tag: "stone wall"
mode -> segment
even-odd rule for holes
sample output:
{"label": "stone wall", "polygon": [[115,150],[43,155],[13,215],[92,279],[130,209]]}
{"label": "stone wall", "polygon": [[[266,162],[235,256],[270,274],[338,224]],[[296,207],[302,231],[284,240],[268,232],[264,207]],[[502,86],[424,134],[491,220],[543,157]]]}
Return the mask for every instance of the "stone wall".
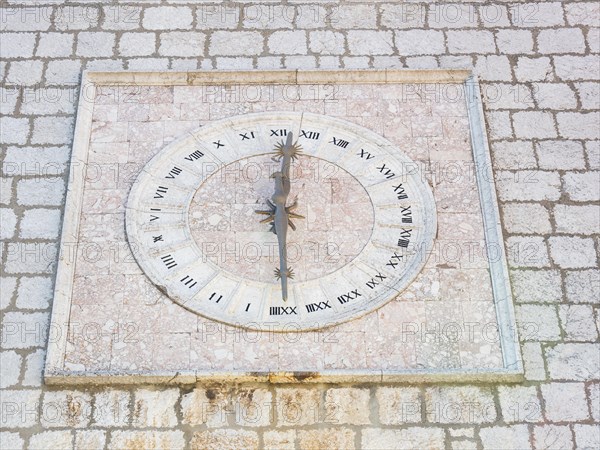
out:
{"label": "stone wall", "polygon": [[[599,90],[600,8],[596,2],[501,2],[435,3],[300,1],[219,4],[207,1],[78,2],[7,0],[0,8],[0,89],[2,181],[0,187],[2,256],[0,308],[2,335],[0,358],[0,445],[3,449],[82,448],[411,448],[600,448],[600,287],[598,227],[600,191]],[[526,370],[526,382],[514,385],[292,385],[138,386],[65,389],[44,386],[41,377],[44,358],[78,87],[81,70],[146,70],[338,68],[473,68],[482,81],[488,126]]]}

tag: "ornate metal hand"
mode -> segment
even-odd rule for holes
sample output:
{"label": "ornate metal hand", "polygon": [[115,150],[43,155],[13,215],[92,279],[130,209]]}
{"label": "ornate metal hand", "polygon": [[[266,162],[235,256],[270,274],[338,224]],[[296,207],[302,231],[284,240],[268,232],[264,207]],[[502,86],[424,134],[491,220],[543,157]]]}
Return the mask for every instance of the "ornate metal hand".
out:
{"label": "ornate metal hand", "polygon": [[260,222],[262,223],[270,222],[271,229],[277,236],[278,240],[280,265],[278,269],[274,269],[276,278],[281,280],[282,298],[285,302],[288,296],[287,289],[287,280],[294,278],[293,270],[287,266],[287,252],[286,245],[288,224],[293,230],[297,229],[291,220],[291,218],[305,218],[293,212],[297,205],[296,199],[290,206],[286,206],[291,187],[290,178],[290,172],[291,160],[296,159],[300,151],[300,147],[296,144],[292,144],[293,137],[291,131],[287,136],[286,142],[282,142],[276,146],[274,160],[282,160],[281,170],[274,173],[271,177],[275,179],[275,189],[270,201],[267,198],[267,203],[270,207],[270,211],[255,211],[259,214],[268,215],[268,217]]}

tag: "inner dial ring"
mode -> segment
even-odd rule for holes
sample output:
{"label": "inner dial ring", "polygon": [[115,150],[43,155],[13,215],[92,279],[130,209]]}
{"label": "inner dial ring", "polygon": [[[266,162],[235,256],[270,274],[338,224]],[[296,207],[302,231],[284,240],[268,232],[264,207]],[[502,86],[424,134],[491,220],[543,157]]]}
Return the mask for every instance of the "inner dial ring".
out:
{"label": "inner dial ring", "polygon": [[[259,330],[300,331],[325,327],[361,316],[383,305],[407,287],[421,270],[432,246],[436,228],[435,207],[430,187],[421,177],[418,166],[386,139],[367,129],[343,120],[315,114],[292,112],[271,112],[242,115],[214,122],[167,146],[145,166],[132,187],[126,209],[127,236],[137,261],[150,279],[175,302],[200,315],[229,324]],[[207,207],[211,194],[223,204],[249,193],[241,185],[232,190],[226,183],[214,183],[215,175],[238,161],[262,161],[292,131],[302,148],[299,163],[311,161],[327,164],[344,174],[344,184],[337,192],[340,207],[339,240],[344,242],[343,229],[353,233],[360,229],[354,242],[356,249],[341,266],[319,267],[289,283],[289,299],[282,301],[278,280],[266,278],[258,263],[256,274],[243,274],[242,266],[223,267],[210,259],[211,250],[201,245],[209,240],[210,224],[218,224]],[[242,208],[242,221],[233,224],[243,232],[250,223],[260,242],[277,242],[267,223],[259,225],[262,216],[250,215],[249,208]],[[323,195],[302,197],[299,190],[299,206],[323,211]],[[264,196],[254,207],[259,211],[273,192],[264,185],[251,201]],[[356,199],[366,209],[350,208],[350,219],[342,212]],[[230,210],[229,227],[214,242],[225,242],[232,223]],[[302,177],[295,178],[292,170],[292,189],[301,187]],[[306,237],[314,230],[300,218],[296,223],[306,227]],[[293,241],[295,231],[288,230],[288,242]],[[270,270],[279,263],[276,253]],[[311,186],[313,191],[323,186],[317,183]]]}

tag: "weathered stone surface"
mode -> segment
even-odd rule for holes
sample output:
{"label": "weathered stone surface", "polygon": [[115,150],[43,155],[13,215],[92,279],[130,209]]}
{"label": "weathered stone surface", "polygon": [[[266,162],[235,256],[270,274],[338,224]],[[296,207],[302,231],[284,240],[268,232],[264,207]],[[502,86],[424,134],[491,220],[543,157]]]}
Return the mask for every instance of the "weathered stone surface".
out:
{"label": "weathered stone surface", "polygon": [[550,383],[541,385],[542,396],[543,394],[545,415],[548,420],[552,422],[575,422],[581,420],[586,420],[589,416],[588,408],[585,396],[585,389],[583,383]]}
{"label": "weathered stone surface", "polygon": [[120,390],[109,389],[95,394],[94,399],[95,406],[94,409],[93,421],[94,425],[102,427],[123,427],[129,425],[130,415],[129,404],[130,400],[130,396],[129,392]]}
{"label": "weathered stone surface", "polygon": [[555,263],[562,268],[570,269],[577,268],[587,268],[596,266],[596,253],[593,240],[588,238],[555,236],[551,236],[549,242],[550,252]]}
{"label": "weathered stone surface", "polygon": [[132,424],[137,427],[174,427],[178,423],[175,411],[175,404],[179,397],[179,389],[173,389],[151,390],[141,389],[135,392],[132,420]]}
{"label": "weathered stone surface", "polygon": [[550,376],[554,379],[579,380],[583,381],[600,379],[600,344],[594,343],[561,343],[546,350],[547,363]]}
{"label": "weathered stone surface", "polygon": [[136,450],[140,449],[149,450],[160,450],[164,449],[181,450],[185,449],[185,440],[183,431],[157,431],[153,430],[143,431],[135,431],[117,430],[112,432],[108,445],[108,449],[113,450],[120,450],[127,449]]}
{"label": "weathered stone surface", "polygon": [[425,402],[427,420],[434,423],[485,423],[492,422],[497,418],[496,409],[492,394],[489,389],[472,386],[462,386],[458,387],[437,387],[427,388],[425,394]]}
{"label": "weathered stone surface", "polygon": [[319,410],[321,402],[320,398],[322,394],[317,390],[294,388],[281,388],[276,391],[276,405],[278,412],[278,417],[277,424],[280,426],[295,426],[310,425],[319,421]]}
{"label": "weathered stone surface", "polygon": [[73,442],[73,432],[68,430],[62,430],[60,431],[45,431],[32,436],[29,441],[29,448],[43,450],[63,449],[72,448]]}
{"label": "weathered stone surface", "polygon": [[14,351],[2,351],[0,354],[0,388],[3,389],[13,386],[17,383],[21,372],[22,357]]}
{"label": "weathered stone surface", "polygon": [[391,429],[367,428],[362,431],[361,449],[377,450],[381,449],[400,450],[406,450],[430,448],[444,448],[444,432],[442,428],[432,427],[409,427],[402,429]]}
{"label": "weathered stone surface", "polygon": [[420,392],[418,388],[406,387],[379,387],[376,392],[376,398],[379,405],[379,417],[382,424],[391,425],[406,423],[421,422],[421,407]]}
{"label": "weathered stone surface", "polygon": [[562,327],[565,334],[565,340],[570,341],[595,341],[598,336],[598,332],[595,326],[593,308],[587,305],[560,305],[559,310],[559,315]]}
{"label": "weathered stone surface", "polygon": [[527,341],[556,341],[560,339],[560,330],[556,308],[554,305],[536,305],[526,304],[524,305],[518,305],[516,309],[516,316],[519,329],[520,339]]}
{"label": "weathered stone surface", "polygon": [[504,421],[508,423],[531,422],[539,422],[543,421],[541,410],[541,405],[538,398],[538,394],[536,388],[532,386],[527,387],[523,386],[516,386],[512,387],[504,386],[500,386],[498,390],[502,414]]}
{"label": "weathered stone surface", "polygon": [[534,449],[553,449],[572,448],[572,433],[568,426],[550,425],[543,425],[534,427]]}
{"label": "weathered stone surface", "polygon": [[337,449],[346,449],[350,450],[354,449],[355,433],[353,430],[346,428],[329,428],[331,429],[307,430],[298,430],[298,448],[302,450],[314,450]]}
{"label": "weathered stone surface", "polygon": [[194,434],[190,443],[191,450],[220,450],[225,448],[238,449],[254,449],[258,448],[258,436],[256,432],[243,430],[221,429],[209,431],[198,432]]}
{"label": "weathered stone surface", "polygon": [[89,425],[92,411],[91,398],[90,394],[74,391],[53,391],[45,393],[43,400],[43,413],[41,417],[41,422],[43,426],[49,428],[62,427],[81,428]]}
{"label": "weathered stone surface", "polygon": [[370,410],[369,406],[370,394],[369,390],[365,389],[347,388],[328,389],[325,395],[325,405],[327,417],[330,417],[334,423],[359,425],[370,424],[370,419],[369,414]]}
{"label": "weathered stone surface", "polygon": [[514,425],[509,427],[503,426],[497,426],[481,428],[479,433],[484,450],[503,450],[509,448],[519,449],[522,450],[531,449],[531,445],[529,441],[529,433],[526,425]]}

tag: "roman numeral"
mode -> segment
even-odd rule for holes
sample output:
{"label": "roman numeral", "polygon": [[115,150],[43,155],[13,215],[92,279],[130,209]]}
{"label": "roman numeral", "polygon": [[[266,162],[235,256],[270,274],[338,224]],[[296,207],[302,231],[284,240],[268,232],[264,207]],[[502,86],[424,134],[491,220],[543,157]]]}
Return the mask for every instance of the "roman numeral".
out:
{"label": "roman numeral", "polygon": [[155,215],[150,215],[150,222],[154,221],[159,219],[159,217]]}
{"label": "roman numeral", "polygon": [[217,297],[217,293],[214,292],[210,295],[209,300],[212,300],[216,298],[216,303],[219,303],[222,298],[222,295],[219,295],[217,299],[216,295]]}
{"label": "roman numeral", "polygon": [[167,176],[165,176],[165,178],[170,179],[174,179],[175,177],[176,176],[182,173],[182,169],[181,169],[176,166],[174,166],[169,172]]}
{"label": "roman numeral", "polygon": [[331,306],[328,301],[324,301],[326,302],[313,303],[306,305],[306,308],[309,313],[314,312],[320,310],[330,309],[332,307]]}
{"label": "roman numeral", "polygon": [[344,304],[353,299],[355,299],[363,295],[357,291],[359,290],[353,290],[348,293],[337,297],[338,301],[342,304]]}
{"label": "roman numeral", "polygon": [[394,177],[395,175],[389,168],[388,169],[384,163],[381,167],[377,167],[377,168],[380,172],[384,174],[385,177],[389,179]]}
{"label": "roman numeral", "polygon": [[[395,268],[403,257],[402,255],[397,255],[394,251],[394,254],[388,262],[387,264],[386,262],[386,266],[389,266],[395,269]],[[392,260],[396,259],[397,261],[395,262]]]}
{"label": "roman numeral", "polygon": [[161,258],[168,269],[170,269],[176,266],[177,266],[177,264],[171,254],[163,256]]}
{"label": "roman numeral", "polygon": [[163,235],[158,235],[160,236],[153,236],[153,243],[159,242],[160,241],[164,242],[163,237]]}
{"label": "roman numeral", "polygon": [[397,194],[397,198],[400,200],[407,199],[408,197],[402,184],[401,182],[398,186],[394,186],[393,188],[395,193],[396,192]]}
{"label": "roman numeral", "polygon": [[281,129],[277,130],[270,130],[271,133],[270,136],[277,136],[279,137],[286,136],[288,132],[287,131],[286,129]]}
{"label": "roman numeral", "polygon": [[163,186],[159,186],[156,191],[154,198],[156,199],[160,199],[164,198],[164,194],[168,191],[168,188]]}
{"label": "roman numeral", "polygon": [[185,160],[192,161],[200,159],[204,155],[201,151],[197,150],[185,157],[184,158]]}
{"label": "roman numeral", "polygon": [[336,138],[337,137],[332,137],[332,140],[328,143],[332,143],[337,146],[345,149],[349,144],[349,142],[345,140]]}
{"label": "roman numeral", "polygon": [[184,285],[188,287],[189,288],[193,288],[197,283],[194,279],[187,275],[180,280],[180,281],[184,283]]}
{"label": "roman numeral", "polygon": [[377,273],[379,274],[375,275],[375,278],[370,278],[372,279],[365,284],[370,288],[373,289],[383,281],[383,280],[388,277],[382,275],[381,273]]}
{"label": "roman numeral", "polygon": [[398,246],[405,248],[407,248],[409,244],[409,242],[411,235],[411,231],[413,230],[406,229],[402,229],[401,233],[401,237],[398,241]]}
{"label": "roman numeral", "polygon": [[361,149],[360,154],[356,154],[359,156],[364,159],[369,160],[374,158],[376,156],[374,156],[369,152],[368,152],[363,149]]}
{"label": "roman numeral", "polygon": [[225,146],[225,144],[223,144],[222,145],[221,140],[218,140],[212,143],[216,146],[217,150],[218,149]]}
{"label": "roman numeral", "polygon": [[239,132],[239,137],[240,135],[242,141],[246,140],[253,139],[255,138],[255,134],[254,131],[250,131],[252,132],[240,133]]}
{"label": "roman numeral", "polygon": [[271,306],[269,312],[270,315],[292,315],[292,314],[296,315],[297,313],[297,308],[296,306],[292,307],[275,306]]}
{"label": "roman numeral", "polygon": [[246,311],[247,313],[250,308],[251,304],[249,303],[248,303],[245,309],[245,313]]}
{"label": "roman numeral", "polygon": [[309,139],[315,140],[319,138],[321,133],[312,131],[301,130],[300,137],[303,137]]}
{"label": "roman numeral", "polygon": [[402,217],[402,223],[412,223],[412,215],[411,206],[407,206],[409,207],[401,207],[402,209],[401,213]]}

